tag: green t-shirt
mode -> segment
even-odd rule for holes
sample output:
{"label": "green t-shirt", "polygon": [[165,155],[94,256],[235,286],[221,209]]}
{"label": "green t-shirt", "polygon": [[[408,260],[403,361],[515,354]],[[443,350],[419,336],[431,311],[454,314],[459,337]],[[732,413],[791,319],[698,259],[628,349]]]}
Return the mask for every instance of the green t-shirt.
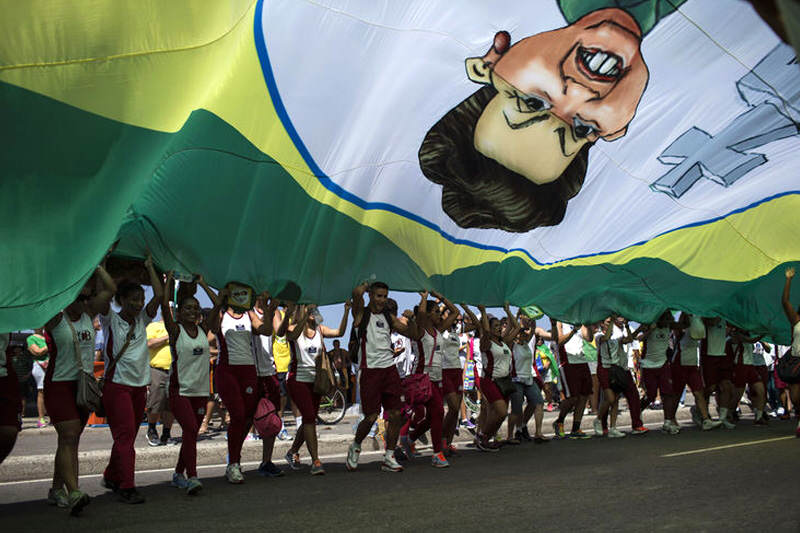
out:
{"label": "green t-shirt", "polygon": [[[47,345],[44,338],[35,334],[31,334],[33,335],[28,336],[26,341],[29,348],[33,345],[40,349],[46,349]],[[43,362],[48,360],[49,356],[46,354],[43,356],[36,356],[31,353],[36,361]]]}
{"label": "green t-shirt", "polygon": [[618,8],[627,12],[635,19],[642,31],[643,36],[650,32],[661,19],[672,13],[687,0],[558,0],[559,7],[566,20],[571,24],[587,14],[600,9],[611,8]]}
{"label": "green t-shirt", "polygon": [[583,343],[583,353],[586,360],[590,362],[597,362],[597,348],[593,343],[587,342],[584,338]]}

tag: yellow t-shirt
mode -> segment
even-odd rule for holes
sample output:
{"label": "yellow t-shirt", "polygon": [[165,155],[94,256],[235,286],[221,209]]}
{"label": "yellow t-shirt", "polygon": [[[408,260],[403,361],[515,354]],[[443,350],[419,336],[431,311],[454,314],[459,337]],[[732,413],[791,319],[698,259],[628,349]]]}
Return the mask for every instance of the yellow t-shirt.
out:
{"label": "yellow t-shirt", "polygon": [[[172,361],[169,343],[158,349],[149,349],[150,365],[163,370],[169,370]],[[147,338],[149,340],[156,338],[167,336],[167,332],[164,325],[163,321],[149,323],[146,328]]]}
{"label": "yellow t-shirt", "polygon": [[[280,373],[288,371],[288,367],[291,360],[291,353],[289,345],[285,337],[281,337],[273,336],[273,353],[276,371]],[[282,319],[286,311],[280,310]]]}

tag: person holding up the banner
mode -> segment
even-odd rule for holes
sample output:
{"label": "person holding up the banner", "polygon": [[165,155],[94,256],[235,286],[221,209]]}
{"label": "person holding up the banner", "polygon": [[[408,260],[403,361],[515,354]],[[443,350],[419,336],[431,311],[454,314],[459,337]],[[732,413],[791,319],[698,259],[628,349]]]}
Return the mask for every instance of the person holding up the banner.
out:
{"label": "person holding up the banner", "polygon": [[278,336],[285,336],[289,342],[292,356],[287,382],[292,401],[296,403],[303,418],[302,426],[298,428],[294,441],[286,455],[287,461],[294,470],[299,466],[299,449],[305,441],[312,460],[311,475],[324,475],[325,471],[319,458],[316,422],[321,396],[314,390],[315,381],[317,377],[317,360],[322,357],[321,363],[327,361],[323,339],[341,337],[346,329],[351,304],[348,300],[344,305],[344,312],[338,328],[333,329],[321,324],[322,317],[315,305],[304,306],[298,321],[290,325],[288,317],[293,314],[290,303],[290,311],[285,314],[277,332]]}
{"label": "person holding up the banner", "polygon": [[224,300],[213,293],[201,276],[194,276],[215,306],[203,319],[199,302],[194,296],[196,283],[189,284],[189,290],[185,290],[182,283],[177,296],[177,305],[174,318],[170,304],[174,281],[174,272],[169,272],[161,305],[162,315],[169,340],[172,356],[168,389],[169,407],[182,429],[182,440],[179,457],[172,479],[172,485],[185,490],[188,495],[195,495],[203,487],[197,476],[197,457],[196,446],[199,429],[205,415],[207,400],[210,394],[208,361],[210,357],[210,349],[207,332],[217,328]]}
{"label": "person holding up the banner", "polygon": [[90,501],[89,496],[78,489],[78,450],[80,437],[91,413],[77,405],[76,396],[81,372],[93,373],[95,331],[92,318],[108,304],[116,291],[116,286],[101,264],[96,274],[100,290],[94,295],[90,285],[96,278],[91,278],[72,303],[46,323],[44,330],[50,360],[44,379],[44,402],[58,436],[52,488],[48,492],[48,504],[69,508],[72,515],[78,515]]}
{"label": "person holding up the banner", "polygon": [[[788,267],[785,272],[786,280],[782,295],[782,306],[792,329],[792,336],[791,353],[784,354],[784,357],[789,357],[800,358],[800,310],[796,310],[792,305],[790,300],[791,284],[793,278],[795,274],[795,267]],[[800,418],[800,381],[792,383],[788,383],[792,403],[799,418]],[[800,438],[800,420],[796,429],[796,437]]]}
{"label": "person holding up the banner", "polygon": [[[255,343],[255,357],[256,367],[259,383],[259,398],[266,397],[277,410],[281,401],[281,387],[274,358],[275,334],[269,336],[259,335]],[[283,476],[283,471],[272,462],[272,455],[276,436],[262,436],[262,460],[258,468],[259,474],[268,477],[278,477]],[[268,303],[260,296],[256,302],[254,309],[259,318],[265,321],[272,320],[273,331],[277,331],[284,317],[278,310],[279,302],[274,298]]]}

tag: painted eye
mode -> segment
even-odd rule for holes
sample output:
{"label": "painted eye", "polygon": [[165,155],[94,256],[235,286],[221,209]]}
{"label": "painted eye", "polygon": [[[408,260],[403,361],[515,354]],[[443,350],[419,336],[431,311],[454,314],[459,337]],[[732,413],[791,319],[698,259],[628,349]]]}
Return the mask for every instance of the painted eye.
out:
{"label": "painted eye", "polygon": [[592,134],[596,132],[596,128],[592,125],[583,122],[579,118],[575,117],[573,120],[573,131],[576,138],[585,138]]}
{"label": "painted eye", "polygon": [[527,95],[522,97],[522,100],[527,108],[531,111],[541,111],[550,109],[552,106],[552,104],[540,97],[533,95]]}

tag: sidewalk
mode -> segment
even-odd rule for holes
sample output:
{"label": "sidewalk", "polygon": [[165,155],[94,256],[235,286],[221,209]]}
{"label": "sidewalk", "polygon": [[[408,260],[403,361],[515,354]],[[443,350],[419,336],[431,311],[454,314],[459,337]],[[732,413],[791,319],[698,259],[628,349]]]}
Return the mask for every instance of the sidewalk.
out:
{"label": "sidewalk", "polygon": [[[0,467],[0,482],[51,478],[53,471],[53,460],[57,442],[56,432],[52,426],[36,428],[36,418],[26,418],[13,451]],[[112,442],[108,427],[87,427],[82,436],[79,451],[80,471],[81,475],[102,473],[108,460]],[[178,455],[179,444],[154,447],[149,446],[146,439],[146,424],[140,428],[136,441],[136,471],[174,467]],[[349,413],[339,424],[331,426],[318,425],[320,455],[345,453],[353,438],[353,425],[359,418]],[[212,432],[198,443],[198,465],[226,464],[227,460],[227,443],[224,432]],[[257,440],[244,442],[242,462],[257,462],[261,460],[262,443]],[[643,414],[643,422],[656,431],[663,420],[661,410],[647,409]],[[273,457],[277,465],[285,464],[283,458],[292,442],[276,440]],[[677,418],[683,427],[692,426],[688,406],[679,408]],[[552,437],[552,424],[558,413],[545,412],[543,428],[545,434]],[[626,410],[619,415],[618,426],[624,431],[630,431],[630,413]],[[461,446],[471,442],[474,435],[462,429],[454,441]],[[584,415],[581,428],[592,435],[593,415]],[[363,445],[365,450],[378,449],[380,445],[379,440],[367,438]],[[289,433],[294,436],[294,419],[288,415],[286,422]],[[173,437],[180,437],[180,425],[174,424],[172,430]],[[505,423],[498,435],[505,437]],[[304,446],[300,452],[304,458],[308,455]],[[418,446],[421,451],[429,447]],[[744,413],[749,414],[748,410],[743,407]],[[566,421],[571,424],[571,415]],[[744,424],[753,423],[745,419]]]}

